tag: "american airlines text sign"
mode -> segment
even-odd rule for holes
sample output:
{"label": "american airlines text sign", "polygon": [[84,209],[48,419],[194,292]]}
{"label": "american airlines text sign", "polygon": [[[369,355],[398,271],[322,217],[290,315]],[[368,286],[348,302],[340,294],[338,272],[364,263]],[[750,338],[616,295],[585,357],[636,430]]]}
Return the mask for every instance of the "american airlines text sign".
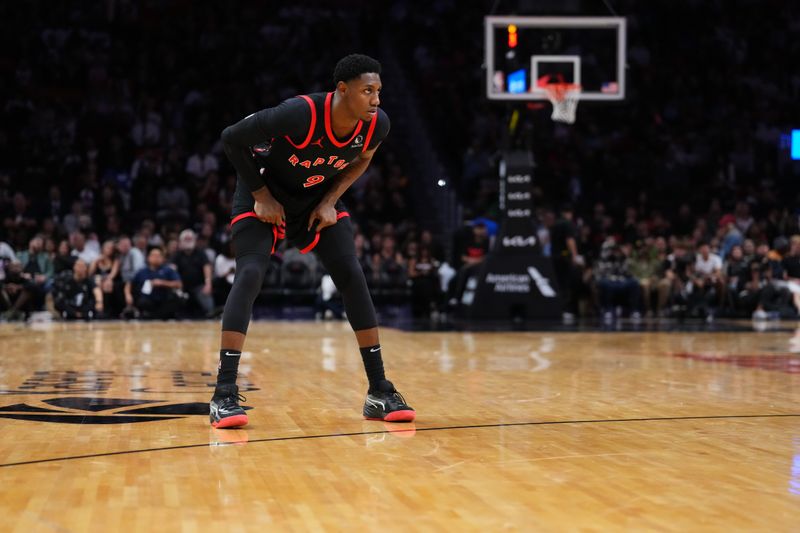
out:
{"label": "american airlines text sign", "polygon": [[478,319],[501,320],[512,318],[539,319],[550,319],[560,316],[562,303],[557,290],[551,283],[553,272],[550,259],[543,256],[538,238],[534,208],[535,195],[532,190],[535,165],[531,153],[524,151],[505,152],[500,163],[499,203],[503,217],[492,249],[485,260],[468,279],[461,300],[465,316]]}
{"label": "american airlines text sign", "polygon": [[531,281],[533,281],[536,288],[541,295],[546,298],[556,298],[556,292],[552,287],[548,278],[544,276],[533,266],[529,266],[525,273],[508,272],[506,273],[498,273],[490,272],[486,274],[485,283],[492,288],[494,293],[506,293],[529,294],[531,291]]}

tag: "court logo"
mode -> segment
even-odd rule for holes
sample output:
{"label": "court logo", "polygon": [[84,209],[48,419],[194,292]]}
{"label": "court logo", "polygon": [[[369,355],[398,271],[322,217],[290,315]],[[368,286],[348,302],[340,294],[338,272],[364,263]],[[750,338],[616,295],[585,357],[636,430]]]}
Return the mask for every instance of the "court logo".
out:
{"label": "court logo", "polygon": [[[209,404],[204,402],[166,403],[162,400],[152,400],[92,397],[59,397],[46,399],[41,402],[48,407],[19,403],[0,407],[0,418],[50,423],[102,425],[113,424],[126,424],[180,419],[192,416],[209,416]],[[244,407],[247,411],[252,407]]]}

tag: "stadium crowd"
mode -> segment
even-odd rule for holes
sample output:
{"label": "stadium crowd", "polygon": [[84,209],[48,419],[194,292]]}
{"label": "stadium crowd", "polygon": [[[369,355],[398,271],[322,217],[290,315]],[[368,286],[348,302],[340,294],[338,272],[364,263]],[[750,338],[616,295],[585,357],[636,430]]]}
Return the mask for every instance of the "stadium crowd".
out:
{"label": "stadium crowd", "polygon": [[[298,93],[327,90],[334,62],[360,44],[353,41],[359,21],[348,15],[348,6],[280,6],[265,20],[246,2],[217,5],[196,5],[181,1],[150,3],[115,1],[87,4],[75,2],[56,5],[33,1],[17,9],[1,7],[4,43],[0,68],[10,84],[3,84],[0,135],[0,308],[5,319],[19,319],[44,308],[64,318],[212,316],[218,313],[234,273],[228,221],[236,178],[220,147],[219,131],[239,118]],[[378,288],[406,287],[409,251],[431,237],[416,227],[409,197],[409,181],[389,137],[366,173],[344,199],[358,228],[359,250],[371,283]],[[318,287],[324,274],[314,255],[303,257],[282,248],[277,251],[271,283],[299,288]],[[282,43],[283,54],[250,54],[247,50],[262,49],[264,40]],[[305,24],[290,31],[299,16]],[[135,37],[137,48],[124,44]]]}
{"label": "stadium crowd", "polygon": [[[509,107],[488,104],[483,97],[481,19],[493,2],[461,3],[437,0],[420,10],[420,2],[396,2],[382,24],[407,30],[391,32],[393,47],[416,88],[437,88],[439,99],[418,98],[471,221],[455,235],[439,235],[417,225],[404,162],[390,135],[369,169],[344,199],[357,226],[356,249],[377,299],[410,305],[415,316],[426,316],[458,301],[461,268],[479,263],[489,251],[492,233],[478,216],[497,221],[497,162],[502,146],[529,147],[537,160],[535,195],[541,240],[555,264],[559,283],[567,297],[567,316],[596,314],[610,320],[617,315],[746,316],[795,316],[798,309],[800,239],[797,176],[780,165],[776,147],[787,116],[799,116],[800,75],[777,70],[768,57],[798,49],[787,4],[751,17],[726,17],[721,2],[695,2],[675,23],[700,24],[704,17],[718,17],[718,32],[670,31],[671,10],[658,4],[634,10],[632,2],[618,2],[623,16],[629,7],[629,97],[622,106],[580,106],[575,127],[553,126],[542,109],[527,109],[515,131],[507,130]],[[377,28],[364,22],[375,19],[375,5],[355,16],[349,6],[278,7],[266,21],[249,2],[231,2],[226,7],[177,1],[156,3],[121,1],[52,4],[38,0],[1,8],[0,70],[7,81],[0,88],[0,310],[5,320],[18,320],[43,309],[66,319],[134,317],[210,317],[218,314],[235,272],[227,221],[236,178],[219,145],[218,132],[241,116],[299,93],[326,89],[335,60],[358,47],[370,54]],[[267,285],[314,296],[318,310],[339,313],[330,283],[315,257],[280,247],[267,278]],[[282,54],[253,54],[266,42],[281,42]],[[708,55],[686,53],[697,48],[713,51],[713,62]],[[749,2],[737,0],[738,12],[752,8]],[[459,21],[430,28],[430,20]]]}
{"label": "stadium crowd", "polygon": [[[569,296],[566,317],[596,313],[611,319],[621,306],[634,317],[645,314],[787,316],[797,312],[797,244],[800,213],[800,177],[782,141],[800,115],[800,74],[770,59],[800,53],[800,42],[794,38],[800,17],[796,4],[777,1],[755,3],[745,0],[643,4],[629,0],[606,3],[593,2],[535,3],[521,1],[459,3],[452,0],[436,0],[424,11],[411,2],[394,2],[391,15],[395,24],[409,31],[391,33],[402,64],[417,87],[432,87],[441,98],[419,99],[467,213],[498,218],[497,162],[506,148],[531,150],[536,161],[534,196],[542,239],[552,238],[553,256],[559,282]],[[627,95],[623,104],[580,102],[574,126],[555,124],[549,118],[550,104],[510,105],[485,100],[485,72],[473,66],[483,64],[483,18],[485,14],[574,15],[578,12],[598,16],[625,15],[628,27]],[[574,237],[574,249],[567,248],[565,233]],[[563,217],[557,206],[569,204],[569,214]],[[584,61],[597,60],[588,49]],[[714,31],[707,31],[708,20],[714,20]]]}

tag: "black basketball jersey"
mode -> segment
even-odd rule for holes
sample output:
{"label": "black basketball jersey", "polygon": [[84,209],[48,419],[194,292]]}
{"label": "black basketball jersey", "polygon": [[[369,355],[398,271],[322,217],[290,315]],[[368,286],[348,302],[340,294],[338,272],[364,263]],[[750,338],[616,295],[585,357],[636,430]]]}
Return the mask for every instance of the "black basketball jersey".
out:
{"label": "black basketball jersey", "polygon": [[[247,125],[249,135],[239,135],[237,140],[249,144],[255,140],[259,141],[249,146],[250,154],[263,183],[243,179],[241,166],[232,158],[239,174],[232,215],[236,215],[253,209],[252,190],[266,184],[274,197],[283,205],[287,215],[305,213],[318,204],[332,184],[331,178],[346,168],[361,153],[375,148],[387,135],[390,127],[388,116],[380,108],[371,122],[359,121],[348,138],[337,138],[333,132],[331,117],[333,93],[316,93],[309,95],[302,95],[285,101],[278,106],[260,111],[248,117],[232,128]],[[226,153],[230,149],[226,141]]]}

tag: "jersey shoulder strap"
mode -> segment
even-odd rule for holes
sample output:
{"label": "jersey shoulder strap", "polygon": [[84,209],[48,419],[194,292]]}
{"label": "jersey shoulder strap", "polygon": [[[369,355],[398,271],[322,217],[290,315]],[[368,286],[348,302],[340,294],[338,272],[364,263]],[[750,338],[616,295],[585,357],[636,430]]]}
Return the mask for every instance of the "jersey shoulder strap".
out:
{"label": "jersey shoulder strap", "polygon": [[372,119],[369,126],[365,140],[363,145],[362,152],[366,152],[369,147],[376,128],[377,123],[381,112],[380,109],[378,111]]}
{"label": "jersey shoulder strap", "polygon": [[300,144],[296,144],[289,136],[285,136],[285,139],[293,146],[297,149],[303,149],[307,147],[311,140],[316,129],[317,117],[317,111],[315,102],[307,95],[298,95],[297,98],[300,98],[306,101],[310,109],[310,119],[309,130],[307,136]]}

